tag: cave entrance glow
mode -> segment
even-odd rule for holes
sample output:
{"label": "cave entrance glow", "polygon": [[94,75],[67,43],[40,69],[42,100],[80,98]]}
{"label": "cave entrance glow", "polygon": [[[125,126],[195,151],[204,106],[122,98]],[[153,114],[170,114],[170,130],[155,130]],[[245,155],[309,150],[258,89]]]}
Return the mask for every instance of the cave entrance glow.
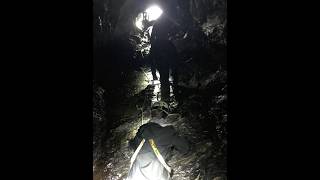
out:
{"label": "cave entrance glow", "polygon": [[143,21],[144,19],[150,21],[151,21],[155,20],[159,18],[163,12],[161,8],[160,7],[156,5],[152,5],[143,12],[141,13],[137,16],[135,25],[141,30],[143,29]]}

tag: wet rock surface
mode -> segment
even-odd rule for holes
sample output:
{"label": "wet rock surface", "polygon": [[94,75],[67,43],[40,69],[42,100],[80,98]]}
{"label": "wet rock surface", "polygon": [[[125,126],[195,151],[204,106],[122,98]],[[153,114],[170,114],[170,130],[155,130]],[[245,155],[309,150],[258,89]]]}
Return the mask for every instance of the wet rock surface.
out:
{"label": "wet rock surface", "polygon": [[[171,158],[167,163],[171,166],[174,171],[172,178],[173,180],[216,179],[226,179],[226,155],[227,137],[226,125],[227,121],[226,104],[227,100],[226,87],[226,77],[227,75],[225,70],[220,69],[214,73],[213,77],[204,87],[200,89],[180,87],[180,92],[184,98],[171,104],[170,112],[166,120],[173,125],[180,135],[185,137],[190,142],[191,150],[187,155],[183,156],[174,151]],[[134,137],[138,129],[141,125],[149,120],[152,101],[157,94],[154,93],[157,85],[149,85],[152,83],[147,78],[149,71],[147,69],[136,72],[142,76],[136,76],[136,86],[141,86],[139,91],[123,99],[118,108],[119,113],[115,115],[112,127],[108,136],[96,152],[94,159],[94,179],[116,180],[125,179],[129,169],[130,161],[133,151],[128,149],[128,141]],[[138,77],[142,77],[139,82]]]}
{"label": "wet rock surface", "polygon": [[96,151],[101,144],[101,140],[102,136],[100,136],[104,133],[106,125],[108,122],[105,116],[105,107],[104,96],[105,90],[97,84],[98,83],[93,82],[93,133],[94,131],[93,138],[93,153],[95,157],[96,153]]}
{"label": "wet rock surface", "polygon": [[[181,1],[181,8],[185,14],[180,22],[184,25],[173,39],[179,54],[180,63],[178,72],[180,76],[178,85],[171,94],[173,101],[170,105],[167,121],[173,125],[180,135],[185,137],[190,142],[191,150],[187,155],[183,156],[174,151],[167,163],[174,169],[172,180],[225,180],[227,171],[226,159],[227,155],[227,121],[228,117],[227,110],[227,82],[226,59],[227,34],[226,17],[226,0],[215,0],[207,1],[197,0],[195,1]],[[146,66],[150,44],[147,38],[139,33],[135,33],[132,29],[130,36],[124,36],[121,43],[115,40],[111,41],[116,30],[117,20],[121,14],[114,9],[119,9],[126,1],[107,1],[108,3],[97,1],[104,5],[106,10],[95,14],[96,24],[95,39],[104,42],[96,43],[98,48],[95,52],[95,78],[99,80],[101,86],[95,84],[94,88],[93,111],[94,126],[93,145],[93,180],[124,180],[129,171],[130,161],[133,151],[128,149],[128,141],[134,137],[139,127],[150,119],[151,104],[161,99],[159,82],[152,82],[150,69]],[[129,12],[134,8],[128,8]],[[100,7],[98,2],[96,7]]]}

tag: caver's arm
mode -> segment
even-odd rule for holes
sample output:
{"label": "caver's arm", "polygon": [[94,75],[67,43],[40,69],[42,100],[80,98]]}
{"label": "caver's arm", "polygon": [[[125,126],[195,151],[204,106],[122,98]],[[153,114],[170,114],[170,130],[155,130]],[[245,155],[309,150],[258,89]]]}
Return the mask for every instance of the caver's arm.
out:
{"label": "caver's arm", "polygon": [[139,145],[143,138],[142,137],[142,133],[144,129],[144,126],[141,126],[136,134],[136,135],[133,139],[129,140],[129,148],[133,150],[135,150]]}

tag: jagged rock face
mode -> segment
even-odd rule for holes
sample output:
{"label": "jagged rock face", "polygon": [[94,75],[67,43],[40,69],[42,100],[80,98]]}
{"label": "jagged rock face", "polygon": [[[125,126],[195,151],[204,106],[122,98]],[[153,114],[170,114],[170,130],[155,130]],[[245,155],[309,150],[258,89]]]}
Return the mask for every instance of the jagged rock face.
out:
{"label": "jagged rock face", "polygon": [[[148,55],[145,50],[150,47],[150,42],[142,40],[145,38],[138,32],[134,22],[136,16],[154,2],[161,2],[164,4],[164,0],[160,1],[146,0],[94,0],[94,51],[95,79],[97,80],[106,77],[111,77],[105,73],[111,71],[117,71],[120,73],[126,69],[125,66],[139,66],[147,61]],[[184,62],[191,60],[192,68],[191,72],[197,72],[196,68],[203,65],[211,67],[214,71],[218,69],[221,64],[226,69],[226,47],[227,43],[226,39],[226,0],[176,0],[177,7],[177,20],[181,25],[177,34],[173,41],[178,51],[181,60]],[[189,81],[196,74],[191,74],[188,80]],[[188,66],[185,62],[180,66]],[[107,56],[110,61],[105,61]],[[112,65],[113,69],[107,69]],[[190,71],[186,73],[190,74]]]}
{"label": "jagged rock face", "polygon": [[183,24],[188,24],[194,20],[205,26],[208,30],[208,26],[212,26],[225,23],[226,19],[226,7],[227,5],[226,0],[176,0],[176,3],[172,3],[171,1],[161,0],[93,0],[94,22],[94,30],[95,44],[100,43],[99,40],[104,39],[106,41],[114,35],[119,36],[128,36],[136,28],[134,24],[135,17],[141,12],[146,9],[149,5],[154,4],[159,4],[166,8],[167,1],[171,3],[176,5],[175,9],[178,13],[177,19]]}
{"label": "jagged rock face", "polygon": [[[187,136],[189,141],[194,145],[190,155],[183,158],[175,154],[168,163],[173,166],[176,171],[172,180],[191,179],[218,179],[226,173],[227,121],[227,73],[225,69],[226,61],[226,0],[177,0],[179,6],[177,10],[179,23],[184,25],[174,41],[177,47],[181,61],[178,94],[174,94],[179,102],[174,115],[170,114],[174,127],[178,129],[181,134]],[[113,72],[98,76],[103,78],[118,79],[113,81],[105,80],[108,86],[110,82],[126,81],[131,83],[125,83],[127,88],[114,87],[104,89],[94,84],[93,92],[94,144],[94,179],[123,179],[126,175],[130,158],[133,153],[127,149],[127,140],[133,138],[138,128],[142,123],[141,117],[147,118],[150,113],[148,108],[141,112],[136,105],[140,105],[146,102],[144,89],[148,89],[145,84],[136,82],[128,77],[134,77],[127,69],[123,68],[131,59],[133,49],[138,49],[139,39],[132,43],[129,36],[135,30],[134,19],[138,13],[146,9],[153,0],[94,0],[94,47],[104,47],[99,49],[104,54],[99,63],[95,62],[102,72]],[[121,103],[115,107],[107,97],[113,97],[116,93],[121,94]],[[139,70],[136,79],[143,79],[146,73]],[[109,129],[105,128],[109,120],[113,127]],[[120,89],[132,89],[132,94],[127,90],[122,94]],[[114,39],[119,37],[123,38],[121,42]],[[112,109],[108,111],[104,115],[104,109]],[[110,133],[102,137],[106,132]],[[106,63],[105,67],[100,65]],[[120,55],[115,56],[115,52]]]}
{"label": "jagged rock face", "polygon": [[117,23],[119,18],[120,10],[121,7],[125,1],[126,0],[93,0],[93,22],[94,48],[103,46],[109,41],[113,38],[113,34]]}
{"label": "jagged rock face", "polygon": [[[188,155],[182,156],[174,151],[172,153],[172,157],[168,160],[168,164],[174,169],[173,180],[202,179],[214,179],[212,178],[222,179],[226,173],[226,147],[227,143],[226,138],[227,133],[226,128],[227,115],[226,112],[226,87],[227,75],[225,70],[219,69],[209,81],[201,91],[189,91],[183,90],[185,94],[183,94],[184,99],[177,108],[173,108],[166,119],[167,123],[171,124],[177,131],[182,136],[186,137],[191,145],[191,150]],[[121,103],[124,105],[119,108],[113,106],[113,111],[120,110],[119,114],[113,123],[114,125],[107,139],[105,139],[104,145],[99,147],[98,155],[94,156],[94,179],[99,180],[124,180],[129,170],[130,159],[133,153],[128,147],[128,140],[132,139],[140,126],[145,123],[150,119],[150,106],[153,96],[157,96],[154,91],[155,87],[150,85],[146,87],[144,86],[139,92],[132,96],[124,97]],[[157,103],[154,103],[151,107],[155,107]],[[136,83],[141,86],[141,83]]]}
{"label": "jagged rock face", "polygon": [[105,111],[105,103],[103,98],[104,94],[104,89],[100,87],[94,82],[93,87],[93,148],[94,152],[95,150],[100,143],[101,137],[101,133],[103,126],[106,122]]}
{"label": "jagged rock face", "polygon": [[[190,0],[190,11],[194,18],[198,20],[203,23],[204,22],[205,22],[208,17],[214,18],[218,17],[219,20],[222,21],[226,18],[226,9],[227,1],[225,0]],[[218,24],[219,24],[219,22],[215,22]]]}

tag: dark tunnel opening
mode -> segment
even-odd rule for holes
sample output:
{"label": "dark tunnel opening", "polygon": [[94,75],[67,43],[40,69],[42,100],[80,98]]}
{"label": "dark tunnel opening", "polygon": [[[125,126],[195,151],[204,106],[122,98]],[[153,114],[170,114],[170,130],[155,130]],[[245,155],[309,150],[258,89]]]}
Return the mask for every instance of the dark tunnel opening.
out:
{"label": "dark tunnel opening", "polygon": [[[137,147],[131,148],[130,142],[138,137],[141,128],[153,122],[164,127],[171,127],[175,130],[175,134],[185,139],[188,145],[188,152],[184,154],[179,152],[179,147],[171,149],[165,157],[165,161],[172,170],[171,175],[161,178],[176,180],[189,179],[196,180],[227,179],[227,95],[227,19],[226,0],[192,0],[188,1],[178,0],[169,1],[165,0],[151,1],[143,0],[139,1],[131,0],[94,0],[93,19],[94,44],[93,115],[93,180],[118,179],[143,179],[131,170],[137,167],[136,163],[142,158],[141,152],[147,151],[148,142],[143,145],[131,168],[130,161]],[[160,155],[166,152],[162,149],[162,140],[156,139],[165,136],[161,133],[152,137],[159,146]],[[155,120],[154,114],[157,110],[164,115]],[[146,171],[153,176],[157,172]],[[162,165],[157,168],[166,172]],[[153,155],[154,161],[161,161]],[[168,138],[163,144],[172,138]]]}

